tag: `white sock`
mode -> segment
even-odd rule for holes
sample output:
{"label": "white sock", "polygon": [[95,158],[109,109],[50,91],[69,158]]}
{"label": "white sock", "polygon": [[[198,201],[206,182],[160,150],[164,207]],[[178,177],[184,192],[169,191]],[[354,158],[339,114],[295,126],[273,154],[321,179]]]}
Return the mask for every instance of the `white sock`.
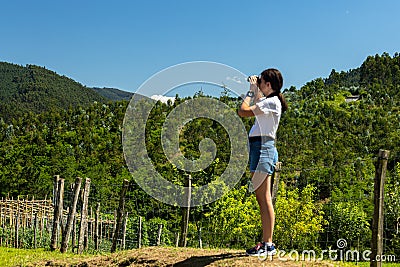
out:
{"label": "white sock", "polygon": [[274,244],[271,242],[265,242],[266,246],[272,246]]}

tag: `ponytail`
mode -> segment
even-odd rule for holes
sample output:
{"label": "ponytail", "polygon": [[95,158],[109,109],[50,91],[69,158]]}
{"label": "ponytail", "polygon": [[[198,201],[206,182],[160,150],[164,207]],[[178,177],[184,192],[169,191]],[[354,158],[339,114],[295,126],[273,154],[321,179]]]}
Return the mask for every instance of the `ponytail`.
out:
{"label": "ponytail", "polygon": [[288,106],[288,105],[284,96],[281,92],[280,94],[279,92],[278,97],[281,103],[282,108],[282,112],[283,114],[286,110],[287,112]]}
{"label": "ponytail", "polygon": [[283,113],[288,110],[288,105],[284,96],[280,91],[279,89],[279,91],[275,91],[269,95],[268,94],[267,98],[277,96],[281,103],[282,113]]}

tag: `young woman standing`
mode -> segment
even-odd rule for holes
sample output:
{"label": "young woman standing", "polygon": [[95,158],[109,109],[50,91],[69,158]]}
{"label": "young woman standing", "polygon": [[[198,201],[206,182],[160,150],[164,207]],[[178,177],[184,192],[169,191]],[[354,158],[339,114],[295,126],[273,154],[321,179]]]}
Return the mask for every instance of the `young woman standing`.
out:
{"label": "young woman standing", "polygon": [[271,177],[275,169],[275,165],[278,160],[278,153],[275,144],[276,134],[281,116],[281,114],[287,110],[288,106],[284,97],[281,92],[283,84],[283,79],[279,70],[270,68],[263,71],[260,76],[249,76],[250,88],[238,112],[239,116],[244,117],[256,117],[255,122],[249,133],[250,155],[250,169],[252,176],[252,182],[255,192],[257,201],[259,205],[263,232],[263,240],[259,244],[252,248],[246,250],[246,254],[251,256],[268,255],[276,255],[276,250],[272,242],[275,217],[274,209],[271,196]]}

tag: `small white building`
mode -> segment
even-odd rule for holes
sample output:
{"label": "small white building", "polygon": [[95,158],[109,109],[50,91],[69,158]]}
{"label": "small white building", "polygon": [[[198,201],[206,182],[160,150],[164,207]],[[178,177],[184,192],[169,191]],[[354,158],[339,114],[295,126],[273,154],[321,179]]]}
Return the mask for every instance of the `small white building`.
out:
{"label": "small white building", "polygon": [[356,101],[358,100],[360,96],[358,95],[350,95],[352,96],[347,96],[345,100],[347,103],[351,102]]}

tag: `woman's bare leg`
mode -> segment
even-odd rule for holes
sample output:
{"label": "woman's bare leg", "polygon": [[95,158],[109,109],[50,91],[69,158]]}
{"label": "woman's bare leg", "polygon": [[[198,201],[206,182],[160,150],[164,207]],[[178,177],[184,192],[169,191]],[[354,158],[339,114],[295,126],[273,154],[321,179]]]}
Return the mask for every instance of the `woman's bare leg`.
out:
{"label": "woman's bare leg", "polygon": [[[264,173],[256,172],[252,177],[257,184],[255,187],[256,198],[260,208],[260,212],[262,224],[263,234],[263,242],[272,242],[273,232],[275,220],[275,216],[274,209],[272,201],[271,192],[271,175]],[[262,181],[261,185],[257,186],[260,182]]]}

